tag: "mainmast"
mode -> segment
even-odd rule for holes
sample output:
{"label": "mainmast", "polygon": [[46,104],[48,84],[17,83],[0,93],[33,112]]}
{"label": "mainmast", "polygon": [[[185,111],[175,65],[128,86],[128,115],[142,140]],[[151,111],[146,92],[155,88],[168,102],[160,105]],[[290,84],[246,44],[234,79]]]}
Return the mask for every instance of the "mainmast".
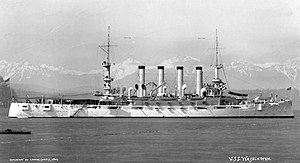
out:
{"label": "mainmast", "polygon": [[[104,71],[106,71],[104,79],[104,95],[109,95],[111,92],[111,83],[113,80],[113,78],[111,76],[111,72],[110,53],[110,26],[108,26],[108,34],[107,45],[103,45],[99,46],[106,54],[107,55],[106,60],[104,60],[102,64],[105,69],[107,69]],[[107,49],[106,50],[102,47],[107,47]]]}
{"label": "mainmast", "polygon": [[221,81],[221,79],[219,77],[219,69],[223,68],[223,66],[220,62],[219,64],[219,50],[218,39],[217,28],[216,31],[216,39],[215,54],[216,60],[214,70],[215,68],[215,76],[213,80],[211,81],[215,83],[220,83]]}

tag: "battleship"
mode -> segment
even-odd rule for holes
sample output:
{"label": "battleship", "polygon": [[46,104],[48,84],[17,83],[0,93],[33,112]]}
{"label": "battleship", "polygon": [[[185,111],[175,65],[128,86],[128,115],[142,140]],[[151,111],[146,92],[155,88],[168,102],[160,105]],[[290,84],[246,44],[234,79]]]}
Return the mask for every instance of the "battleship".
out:
{"label": "battleship", "polygon": [[217,29],[216,32],[215,58],[214,69],[214,76],[210,83],[203,83],[203,71],[202,66],[195,66],[196,85],[194,93],[186,93],[187,86],[184,82],[184,67],[180,65],[176,67],[177,75],[177,84],[176,89],[172,90],[172,93],[167,93],[167,84],[165,80],[165,67],[162,65],[157,66],[158,76],[158,80],[155,89],[147,90],[145,79],[145,72],[146,66],[143,65],[137,66],[139,79],[138,84],[128,88],[126,93],[117,94],[112,91],[112,85],[113,79],[111,75],[110,48],[112,46],[110,42],[110,27],[108,27],[107,44],[99,46],[105,53],[105,59],[102,64],[104,71],[105,71],[103,92],[98,91],[88,94],[77,96],[43,97],[35,98],[26,97],[24,98],[13,99],[10,105],[8,117],[13,118],[72,118],[112,117],[159,118],[175,117],[182,118],[186,117],[197,118],[293,118],[292,101],[287,98],[280,99],[276,96],[267,98],[257,97],[251,100],[247,94],[234,92],[228,89],[226,84],[220,77],[220,71],[224,66],[220,63],[219,54]]}

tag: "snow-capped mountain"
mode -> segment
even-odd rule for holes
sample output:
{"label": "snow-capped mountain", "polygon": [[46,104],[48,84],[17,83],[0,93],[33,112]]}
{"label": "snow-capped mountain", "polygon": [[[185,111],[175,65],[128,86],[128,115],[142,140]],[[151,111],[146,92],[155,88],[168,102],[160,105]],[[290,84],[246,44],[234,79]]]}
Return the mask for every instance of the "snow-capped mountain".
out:
{"label": "snow-capped mountain", "polygon": [[185,72],[190,73],[194,72],[195,66],[203,65],[199,59],[193,57],[187,56],[177,56],[163,61],[158,65],[162,65],[165,66],[166,69],[176,69],[176,66],[180,65],[184,66],[184,68]]}
{"label": "snow-capped mountain", "polygon": [[115,79],[116,80],[121,79],[128,75],[132,74],[136,72],[137,68],[139,65],[143,65],[142,63],[134,59],[130,58],[127,59],[121,63],[119,63],[115,64],[112,68],[112,73]]}
{"label": "snow-capped mountain", "polygon": [[66,74],[75,75],[82,75],[85,73],[78,71],[65,69],[62,67],[55,67],[44,64],[38,65],[40,66],[30,64],[29,62],[20,63],[14,62],[9,63],[9,62],[2,60],[0,62],[0,71],[4,78],[9,78],[13,76],[16,81],[21,81],[24,79],[28,79],[35,75],[49,77],[56,74],[55,73],[63,74],[68,75]]}
{"label": "snow-capped mountain", "polygon": [[282,81],[286,78],[288,79],[289,83],[299,87],[300,81],[300,77],[299,79],[298,73],[300,70],[300,58],[296,58],[292,60],[288,60],[287,62],[283,63],[273,63],[255,64],[250,62],[242,61],[235,61],[230,63],[230,65],[225,67],[226,70],[233,70],[237,71],[241,75],[250,78],[254,75],[261,74],[265,76],[270,76],[270,82],[275,82],[276,84],[276,81],[272,80],[272,76],[273,76],[273,78],[283,75]]}
{"label": "snow-capped mountain", "polygon": [[[101,87],[102,80],[101,76],[103,69],[95,69],[86,72],[66,69],[62,67],[56,67],[44,64],[38,65],[34,65],[28,62],[20,63],[1,60],[0,63],[0,74],[4,79],[9,78],[12,83],[30,84],[42,86],[48,88],[60,90],[63,89],[68,89],[76,87],[87,86]],[[295,86],[300,87],[300,78],[298,74],[300,71],[300,58],[294,58],[296,59],[289,60],[283,63],[271,63],[257,64],[244,61],[236,60],[230,63],[224,63],[225,73],[226,71],[226,78],[221,72],[221,77],[224,81],[227,79],[232,88],[240,89],[269,88],[282,88],[290,86]],[[159,65],[164,65],[167,72],[171,72],[176,81],[176,66],[180,65],[184,66],[184,72],[187,76],[194,76],[195,67],[200,65],[204,67],[204,81],[209,82],[213,76],[213,69],[210,65],[206,65],[198,59],[188,56],[179,56],[162,61]],[[120,63],[114,64],[112,67],[112,75],[115,79],[121,81],[123,80],[127,82],[120,82],[127,84],[137,82],[132,80],[138,78],[136,77],[137,71],[137,66],[143,65],[141,62],[130,58]],[[146,65],[147,72],[151,72],[152,75],[146,75],[146,80],[157,80],[156,72],[157,67],[153,65]],[[189,78],[193,81],[193,77]]]}
{"label": "snow-capped mountain", "polygon": [[[74,87],[87,86],[94,86],[96,89],[102,82],[99,77],[102,77],[103,71],[102,69],[96,69],[84,72],[80,71],[72,70],[61,67],[56,67],[44,64],[38,65],[34,65],[27,62],[21,63],[13,62],[9,62],[2,60],[0,62],[0,75],[5,79],[10,78],[11,83],[17,83],[35,85],[58,90],[63,89],[69,89]],[[123,62],[112,65],[112,73],[115,80],[121,79],[128,75],[132,74],[136,71],[136,67],[142,64],[138,61],[133,59],[128,59]]]}
{"label": "snow-capped mountain", "polygon": [[66,69],[62,67],[57,67],[46,65],[47,64],[35,65],[31,64],[27,62],[22,63],[2,61],[0,63],[0,75],[5,79],[9,78],[12,83],[28,84],[42,86],[46,88],[57,89],[68,88],[76,86],[82,86],[83,82],[88,82],[92,77],[94,73],[88,72],[84,72]]}
{"label": "snow-capped mountain", "polygon": [[[58,74],[63,75],[74,75],[76,76],[102,73],[102,70],[98,69],[91,70],[86,72],[66,69],[60,66],[58,67],[51,66],[46,64],[36,65],[31,64],[28,62],[21,63],[13,62],[10,63],[6,61],[2,60],[0,62],[0,71],[1,75],[5,78],[9,78],[13,76],[14,80],[17,81],[21,81],[25,79],[29,79],[36,75],[38,75],[41,77],[49,77],[54,76]],[[142,65],[142,63],[134,59],[129,58],[121,63],[114,64],[112,67],[112,74],[117,77],[115,78],[118,79],[122,79],[122,78],[135,72],[138,65]]]}

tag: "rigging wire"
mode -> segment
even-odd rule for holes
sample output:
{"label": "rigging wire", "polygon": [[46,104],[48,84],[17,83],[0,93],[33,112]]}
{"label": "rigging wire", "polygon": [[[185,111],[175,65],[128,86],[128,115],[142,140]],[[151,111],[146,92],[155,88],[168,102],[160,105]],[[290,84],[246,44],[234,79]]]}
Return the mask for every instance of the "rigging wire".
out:
{"label": "rigging wire", "polygon": [[224,67],[223,69],[222,67],[223,72],[226,82],[226,84],[228,88],[228,90],[230,90],[229,81],[228,83],[227,77],[225,71]]}
{"label": "rigging wire", "polygon": [[[209,56],[214,56],[212,57],[211,58],[211,60],[208,64],[211,66],[209,67],[213,67],[213,66],[215,63],[215,55],[211,55],[211,53],[209,53]],[[212,47],[210,48],[208,48],[207,51],[214,49],[216,48]],[[213,44],[212,46],[214,46]]]}
{"label": "rigging wire", "polygon": [[99,72],[100,74],[100,70],[99,55],[99,48],[97,48],[95,64],[97,68],[96,69],[96,76],[94,76],[94,83],[95,81],[94,85],[94,89],[97,90],[100,82],[99,75],[100,77]]}
{"label": "rigging wire", "polygon": [[[230,90],[230,86],[228,81],[227,78],[225,71],[225,69],[226,68],[222,67],[224,77],[225,77],[227,88],[228,86],[228,90]],[[223,63],[224,63],[222,57],[221,50],[219,50],[219,55],[220,53],[219,57],[220,59],[220,63]],[[223,64],[221,65],[225,66]]]}
{"label": "rigging wire", "polygon": [[204,78],[208,84],[209,80],[208,78],[214,71],[211,70],[206,72],[211,72],[209,74],[204,77]]}
{"label": "rigging wire", "polygon": [[[111,64],[112,66],[110,70],[111,70],[111,72],[112,72],[113,68],[116,64],[115,63],[114,55],[112,55],[113,51],[111,48],[110,52],[110,56]],[[113,77],[114,81],[113,79],[114,83],[113,81],[112,84],[115,83],[116,87],[120,87],[120,83],[117,79],[116,76]],[[113,43],[112,38],[111,40],[112,45]],[[114,74],[114,75],[116,74],[112,73],[111,74],[111,75]],[[114,46],[113,44],[112,46]]]}
{"label": "rigging wire", "polygon": [[228,75],[236,79],[244,82],[251,86],[254,86],[260,89],[264,89],[263,88],[255,84],[251,83],[246,80],[244,80],[240,78],[230,75]]}
{"label": "rigging wire", "polygon": [[[103,66],[101,66],[102,68],[101,67],[102,79],[106,78],[105,77],[104,71],[105,73],[105,71]],[[103,51],[102,52],[102,58],[103,56],[102,60],[103,61],[104,61],[106,57],[105,56],[106,53]],[[100,74],[99,76],[99,83],[100,81]],[[104,87],[99,87],[102,88]],[[103,54],[104,54],[105,55],[103,55]]]}
{"label": "rigging wire", "polygon": [[[132,43],[130,47],[128,50],[123,49],[122,47],[118,46],[118,50],[119,48],[123,53],[119,53],[122,55],[124,53],[126,55],[130,56],[132,58],[136,59],[136,57],[134,57],[134,56],[130,54],[130,52],[133,48]],[[129,40],[127,39],[132,40],[133,38],[137,38],[138,37],[133,37],[123,34],[119,32],[114,29],[112,29],[114,35],[115,33],[119,35],[119,37],[124,39],[125,40]],[[111,42],[114,44],[114,43],[112,40]]]}

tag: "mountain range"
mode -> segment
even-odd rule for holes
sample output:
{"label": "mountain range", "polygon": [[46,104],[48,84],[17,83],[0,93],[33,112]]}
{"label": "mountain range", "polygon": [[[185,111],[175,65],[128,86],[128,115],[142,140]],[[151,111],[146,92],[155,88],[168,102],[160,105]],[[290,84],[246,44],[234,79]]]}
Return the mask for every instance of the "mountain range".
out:
{"label": "mountain range", "polygon": [[[101,89],[103,84],[102,80],[103,76],[103,70],[100,68],[88,71],[82,71],[70,70],[63,67],[55,67],[47,64],[35,65],[28,62],[24,62],[20,63],[16,62],[8,62],[4,60],[0,60],[0,75],[5,79],[10,78],[11,86],[16,89],[22,89],[30,91],[47,92],[73,92],[90,91],[96,89]],[[300,88],[300,78],[298,74],[300,71],[300,57],[280,63],[271,63],[257,64],[240,60],[235,60],[224,64],[224,71],[220,74],[223,81],[228,82],[229,87],[232,89],[252,89],[285,88],[290,86]],[[191,91],[194,89],[195,83],[195,66],[203,65],[204,77],[204,82],[210,82],[214,74],[212,66],[203,62],[199,59],[188,56],[179,56],[162,61],[159,65],[165,65],[166,80],[170,88],[175,87],[177,78],[176,69],[177,65],[184,65],[184,79]],[[138,75],[137,66],[145,64],[132,58],[129,58],[121,63],[114,64],[112,67],[112,75],[114,79],[113,86],[129,87],[134,85],[138,80]],[[156,65],[146,65],[146,82],[152,81],[157,83],[157,70]]]}

